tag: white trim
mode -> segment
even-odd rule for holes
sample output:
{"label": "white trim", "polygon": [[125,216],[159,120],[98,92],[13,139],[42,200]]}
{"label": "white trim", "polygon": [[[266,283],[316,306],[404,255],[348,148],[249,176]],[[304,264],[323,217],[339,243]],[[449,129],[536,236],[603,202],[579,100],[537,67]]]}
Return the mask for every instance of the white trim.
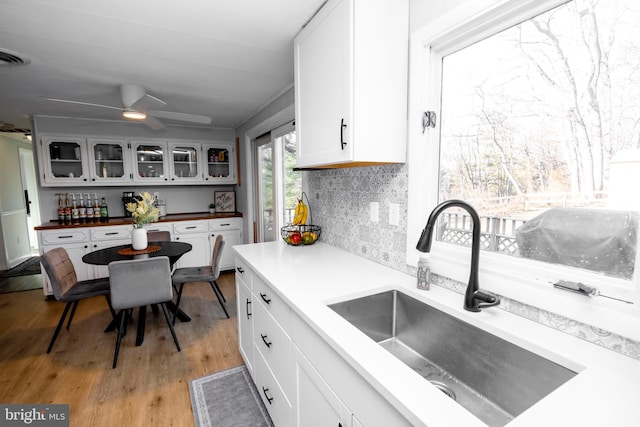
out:
{"label": "white trim", "polygon": [[[566,0],[470,0],[424,28],[413,33],[410,40],[410,55],[409,144],[408,150],[409,166],[409,188],[406,263],[411,266],[416,266],[418,253],[415,246],[430,213],[437,203],[437,185],[439,172],[440,98],[440,77],[441,57],[566,2]],[[640,273],[636,273],[630,290],[627,282],[609,278],[587,272],[514,258],[503,255],[481,252],[480,281],[481,287],[515,300],[638,340],[640,336],[640,287],[638,283]],[[468,281],[469,250],[434,241],[431,256],[433,272],[464,283]],[[550,282],[570,273],[573,280],[603,287],[603,294],[630,299],[635,305],[599,297],[588,297],[554,289]],[[423,111],[434,110],[438,117],[436,127],[422,132],[421,119]],[[638,252],[636,266],[640,260]]]}

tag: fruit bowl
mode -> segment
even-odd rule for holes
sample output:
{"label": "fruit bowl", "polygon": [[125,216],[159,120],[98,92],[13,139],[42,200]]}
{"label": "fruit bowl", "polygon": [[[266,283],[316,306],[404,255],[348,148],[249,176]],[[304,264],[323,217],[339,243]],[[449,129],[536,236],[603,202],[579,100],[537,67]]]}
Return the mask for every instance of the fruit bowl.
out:
{"label": "fruit bowl", "polygon": [[289,225],[281,228],[281,236],[286,243],[293,246],[306,245],[310,245],[316,242],[320,236],[322,227],[314,225]]}

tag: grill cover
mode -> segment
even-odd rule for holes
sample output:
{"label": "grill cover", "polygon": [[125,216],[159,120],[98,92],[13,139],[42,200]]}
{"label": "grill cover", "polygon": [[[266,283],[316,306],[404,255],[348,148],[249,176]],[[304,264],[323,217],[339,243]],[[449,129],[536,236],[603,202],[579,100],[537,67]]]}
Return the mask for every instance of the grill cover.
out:
{"label": "grill cover", "polygon": [[591,270],[611,276],[628,279],[632,278],[635,260],[638,220],[638,212],[601,209],[573,208],[551,208],[519,227],[516,233],[516,240],[522,257],[546,262]]}

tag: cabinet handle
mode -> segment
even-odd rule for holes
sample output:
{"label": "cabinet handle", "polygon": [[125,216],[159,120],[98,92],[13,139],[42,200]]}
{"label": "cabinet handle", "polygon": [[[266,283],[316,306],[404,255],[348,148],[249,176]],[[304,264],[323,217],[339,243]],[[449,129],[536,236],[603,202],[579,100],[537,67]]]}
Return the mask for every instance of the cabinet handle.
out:
{"label": "cabinet handle", "polygon": [[270,405],[271,405],[274,398],[272,397],[270,398],[267,394],[267,393],[269,390],[270,389],[264,387],[264,386],[262,387],[263,393],[264,395]]}
{"label": "cabinet handle", "polygon": [[341,119],[340,135],[341,149],[344,150],[344,149],[347,144],[344,140],[343,132],[344,130],[347,126],[344,122],[344,118]]}
{"label": "cabinet handle", "polygon": [[193,229],[197,228],[197,226],[187,226],[186,229]]}
{"label": "cabinet handle", "polygon": [[262,293],[260,293],[260,295],[262,299],[265,303],[270,304],[271,300],[272,299],[267,298],[267,295]]}
{"label": "cabinet handle", "polygon": [[265,345],[269,348],[271,347],[272,343],[272,342],[266,340],[267,336],[268,335],[261,334],[261,337]]}
{"label": "cabinet handle", "polygon": [[250,309],[251,303],[250,299],[247,298],[246,301],[246,307],[247,319],[251,319],[250,318],[252,314],[249,309]]}
{"label": "cabinet handle", "polygon": [[243,268],[240,267],[236,267],[236,270],[241,274],[245,273],[244,272]]}
{"label": "cabinet handle", "polygon": [[232,224],[228,223],[223,223],[225,224],[220,224],[220,226],[229,226]]}
{"label": "cabinet handle", "polygon": [[58,236],[58,239],[64,239],[71,238],[74,236],[70,235],[64,235],[62,236]]}
{"label": "cabinet handle", "polygon": [[108,235],[116,235],[120,233],[118,232],[108,232],[104,234]]}

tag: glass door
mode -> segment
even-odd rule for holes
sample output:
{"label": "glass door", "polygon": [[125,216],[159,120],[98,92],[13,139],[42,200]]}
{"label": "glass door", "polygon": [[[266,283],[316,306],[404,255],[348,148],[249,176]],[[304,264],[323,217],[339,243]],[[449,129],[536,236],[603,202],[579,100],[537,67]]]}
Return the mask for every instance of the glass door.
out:
{"label": "glass door", "polygon": [[88,143],[91,162],[91,176],[92,181],[130,181],[128,162],[126,161],[127,147],[127,141],[111,140],[89,139]]}
{"label": "glass door", "polygon": [[289,123],[256,140],[255,158],[258,172],[256,201],[257,205],[258,241],[264,242],[278,240],[280,236],[280,227],[291,223],[297,200],[301,196],[302,188],[302,182],[301,173],[293,170],[295,166],[297,145],[295,129],[293,123]]}
{"label": "glass door", "polygon": [[141,142],[132,141],[133,148],[135,155],[135,160],[134,181],[143,182],[164,182],[168,180],[166,168],[166,144],[154,142]]}
{"label": "glass door", "polygon": [[85,165],[86,149],[84,139],[80,138],[54,138],[44,137],[43,141],[45,145],[43,152],[47,166],[47,175],[44,180],[48,183],[80,183],[88,180],[88,173]]}
{"label": "glass door", "polygon": [[198,146],[181,143],[170,143],[169,145],[172,170],[171,176],[171,180],[175,182],[188,181],[200,181],[201,179],[198,160],[198,150],[199,144]]}

